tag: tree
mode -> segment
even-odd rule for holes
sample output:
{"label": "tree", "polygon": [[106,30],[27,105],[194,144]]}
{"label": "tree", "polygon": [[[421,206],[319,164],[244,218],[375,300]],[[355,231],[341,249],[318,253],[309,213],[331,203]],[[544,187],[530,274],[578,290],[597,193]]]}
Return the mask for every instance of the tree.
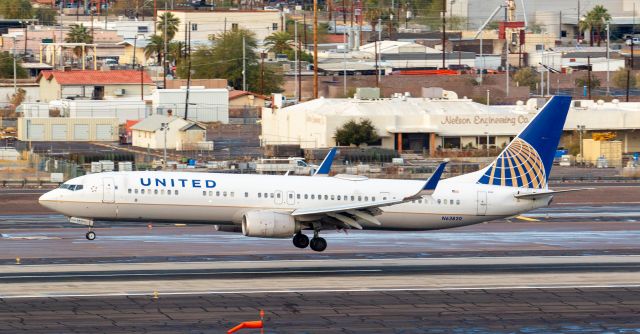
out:
{"label": "tree", "polygon": [[144,47],[144,54],[146,58],[150,58],[156,56],[159,64],[162,64],[164,49],[164,40],[162,36],[156,34],[150,37],[148,44]]}
{"label": "tree", "polygon": [[359,146],[363,144],[372,144],[379,140],[379,137],[376,130],[371,121],[367,119],[363,119],[359,123],[354,120],[350,120],[341,127],[336,130],[334,136],[338,145],[354,145]]}
{"label": "tree", "polygon": [[48,26],[55,25],[56,23],[57,12],[55,9],[51,8],[41,7],[36,8],[35,17],[39,22],[40,24]]}
{"label": "tree", "polygon": [[[577,78],[575,79],[575,83],[576,87],[580,88],[586,86],[587,86],[588,79],[588,75],[585,74],[583,77]],[[592,75],[590,81],[591,83],[590,88],[595,88],[600,86],[600,80],[596,77]]]}
{"label": "tree", "polygon": [[[65,38],[65,43],[86,43],[88,44],[93,42],[92,36],[89,30],[82,24],[72,24]],[[76,46],[73,50],[76,57],[79,58],[84,54],[85,46]]]}
{"label": "tree", "polygon": [[292,50],[293,41],[290,34],[286,32],[282,31],[278,31],[266,37],[264,41],[264,45],[268,48],[268,51],[278,53],[276,54],[281,54],[286,52]]}
{"label": "tree", "polygon": [[0,15],[5,19],[29,19],[33,18],[33,9],[30,0],[2,0],[0,3]]}
{"label": "tree", "polygon": [[165,24],[166,24],[167,40],[168,41],[172,40],[177,32],[180,23],[180,19],[176,17],[170,12],[166,12],[159,16],[159,19],[157,23],[157,30],[163,38]]}
{"label": "tree", "polygon": [[[229,85],[237,89],[242,89],[243,75],[243,36],[245,40],[246,53],[245,57],[247,90],[268,94],[282,91],[283,78],[282,73],[272,66],[268,65],[261,66],[255,50],[257,45],[254,32],[242,29],[218,34],[213,37],[213,44],[209,46],[203,46],[194,51],[192,55],[192,78],[224,78],[229,81]],[[178,68],[179,77],[186,77],[187,71],[187,63],[183,61]]]}
{"label": "tree", "polygon": [[529,86],[531,90],[535,90],[538,82],[537,72],[531,67],[526,67],[518,70],[514,75],[514,81],[518,83],[519,86]]}
{"label": "tree", "polygon": [[606,22],[611,20],[611,16],[608,11],[603,5],[597,5],[583,17],[580,19],[579,26],[579,31],[588,31],[590,35],[590,45],[593,46],[595,34],[593,33],[597,34],[597,45],[600,46],[601,41],[601,37],[605,29]]}
{"label": "tree", "polygon": [[[0,78],[13,78],[13,55],[6,51],[0,53]],[[16,78],[27,78],[28,75],[26,70],[22,67],[22,63],[18,58],[16,61]]]}
{"label": "tree", "polygon": [[527,29],[533,33],[536,34],[541,34],[543,31],[543,26],[540,24],[534,21],[529,23]]}
{"label": "tree", "polygon": [[619,68],[613,75],[611,79],[612,82],[615,87],[620,88],[625,88],[626,90],[627,84],[627,75],[629,74],[629,86],[631,87],[635,87],[637,83],[636,77],[632,74],[634,73],[629,73],[626,69],[622,68]]}

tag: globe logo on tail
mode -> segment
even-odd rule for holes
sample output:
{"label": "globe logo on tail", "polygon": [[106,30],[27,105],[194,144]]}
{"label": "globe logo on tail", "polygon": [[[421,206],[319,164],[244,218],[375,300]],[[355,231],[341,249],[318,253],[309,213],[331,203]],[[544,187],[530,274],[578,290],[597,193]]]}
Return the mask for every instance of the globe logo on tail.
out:
{"label": "globe logo on tail", "polygon": [[491,185],[515,187],[540,189],[546,187],[546,179],[544,165],[537,151],[531,145],[520,138],[516,138],[485,171],[478,183]]}

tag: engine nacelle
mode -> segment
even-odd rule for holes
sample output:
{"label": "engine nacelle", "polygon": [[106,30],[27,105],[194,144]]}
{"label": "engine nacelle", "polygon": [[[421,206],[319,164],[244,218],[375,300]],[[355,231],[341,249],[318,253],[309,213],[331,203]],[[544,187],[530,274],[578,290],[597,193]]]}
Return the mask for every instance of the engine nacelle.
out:
{"label": "engine nacelle", "polygon": [[273,238],[289,238],[301,230],[300,223],[295,220],[290,214],[265,210],[263,211],[251,211],[246,213],[243,218],[242,225],[242,231],[243,235],[252,237]]}

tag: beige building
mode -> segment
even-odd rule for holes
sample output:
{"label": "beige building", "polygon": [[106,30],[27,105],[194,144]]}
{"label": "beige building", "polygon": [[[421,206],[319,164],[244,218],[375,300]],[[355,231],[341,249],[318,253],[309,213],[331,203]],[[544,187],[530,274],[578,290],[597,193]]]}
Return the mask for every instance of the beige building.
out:
{"label": "beige building", "polygon": [[206,127],[197,122],[189,121],[183,119],[175,116],[153,115],[139,122],[131,127],[132,133],[132,145],[138,147],[153,149],[164,149],[166,140],[166,148],[178,150],[213,150],[213,142],[206,140]]}
{"label": "beige building", "polygon": [[229,107],[263,107],[268,99],[266,96],[246,91],[238,90],[229,91]]}
{"label": "beige building", "polygon": [[36,80],[40,88],[40,100],[43,102],[49,102],[53,100],[66,98],[83,99],[92,99],[96,100],[141,97],[141,92],[145,95],[149,95],[155,90],[156,85],[145,71],[127,70],[95,71],[91,70],[77,71],[73,70],[71,71],[42,71]]}
{"label": "beige building", "polygon": [[[185,23],[191,22],[190,31],[192,41],[208,41],[210,35],[218,34],[235,29],[246,29],[254,32],[258,41],[260,41],[274,32],[282,30],[282,25],[286,18],[283,18],[280,11],[260,11],[256,10],[226,11],[210,11],[174,10],[170,12],[180,20],[179,30],[176,34],[177,39],[183,38],[185,34]],[[158,16],[162,16],[164,11],[158,10]]]}
{"label": "beige building", "polygon": [[17,126],[17,136],[19,141],[118,141],[119,134],[118,125],[119,123],[117,118],[65,118],[61,117],[49,118],[29,118],[23,117],[18,119]]}
{"label": "beige building", "polygon": [[[337,129],[350,120],[369,119],[376,128],[381,139],[380,146],[401,151],[432,152],[439,149],[460,149],[484,147],[488,141],[490,146],[504,147],[535,115],[544,102],[534,98],[514,106],[488,106],[476,103],[468,99],[443,99],[403,97],[372,100],[346,99],[318,99],[281,109],[262,108],[262,144],[299,144],[304,148],[323,148],[337,145],[334,136]],[[565,123],[566,141],[580,127],[584,127],[583,135],[588,138],[592,132],[613,131],[622,142],[622,153],[640,152],[640,115],[637,111],[640,107],[640,103],[622,103],[616,100],[610,103],[575,100]]]}

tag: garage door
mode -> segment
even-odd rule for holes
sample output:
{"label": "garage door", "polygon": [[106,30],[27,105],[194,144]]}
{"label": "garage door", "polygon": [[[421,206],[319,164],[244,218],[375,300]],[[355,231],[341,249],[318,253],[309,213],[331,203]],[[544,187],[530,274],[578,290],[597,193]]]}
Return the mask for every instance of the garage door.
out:
{"label": "garage door", "polygon": [[57,141],[55,140],[60,140],[62,141],[67,140],[67,125],[63,124],[56,124],[52,125],[52,140]]}
{"label": "garage door", "polygon": [[89,125],[87,124],[75,124],[74,127],[74,140],[89,140]]}
{"label": "garage door", "polygon": [[27,133],[29,140],[40,141],[44,140],[44,125],[40,124],[31,124],[31,122],[29,119],[27,126]]}
{"label": "garage door", "polygon": [[110,125],[99,124],[97,125],[96,126],[96,139],[99,140],[105,140],[107,141],[112,140],[112,126]]}

